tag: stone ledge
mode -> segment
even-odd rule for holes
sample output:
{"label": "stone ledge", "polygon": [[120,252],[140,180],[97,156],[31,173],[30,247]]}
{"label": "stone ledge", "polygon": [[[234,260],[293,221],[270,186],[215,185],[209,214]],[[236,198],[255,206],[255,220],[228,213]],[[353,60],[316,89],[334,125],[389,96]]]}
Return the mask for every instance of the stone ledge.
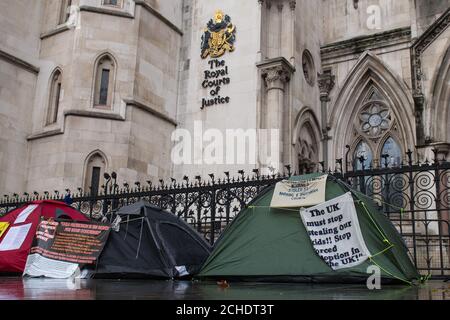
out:
{"label": "stone ledge", "polygon": [[0,49],[0,59],[15,65],[32,73],[37,74],[39,73],[40,69],[37,67],[27,62],[22,59],[12,55]]}
{"label": "stone ledge", "polygon": [[[102,119],[117,121],[126,121],[126,118],[117,113],[97,111],[94,109],[87,110],[73,109],[64,112],[64,119],[69,116],[84,117]],[[130,98],[123,100],[128,108],[130,106],[136,107],[155,116],[156,117],[165,121],[171,124],[176,127],[178,124],[176,120],[164,114],[150,106],[138,101],[135,99]],[[64,129],[58,129],[40,132],[31,135],[27,137],[28,141],[49,137],[57,135],[64,134]]]}
{"label": "stone ledge", "polygon": [[105,112],[91,110],[87,110],[71,109],[73,110],[68,110],[64,112],[64,117],[71,116],[88,117],[92,118],[96,118],[112,120],[121,121],[125,121],[125,118],[118,114],[117,113]]}
{"label": "stone ledge", "polygon": [[139,101],[135,98],[125,98],[127,99],[123,99],[123,100],[127,106],[132,106],[136,107],[153,115],[160,119],[161,119],[175,126],[179,126],[176,120],[169,116],[157,110],[149,105]]}
{"label": "stone ledge", "polygon": [[42,138],[49,137],[62,134],[64,133],[62,129],[54,129],[56,130],[51,130],[37,133],[29,136],[27,138],[28,141],[36,140]]}
{"label": "stone ledge", "polygon": [[292,73],[293,73],[297,70],[295,68],[286,58],[282,57],[276,57],[278,58],[273,58],[264,60],[256,63],[256,66],[260,69],[265,69],[270,68],[276,66],[282,66],[286,68]]}
{"label": "stone ledge", "polygon": [[360,36],[350,39],[328,44],[321,47],[321,55],[322,61],[350,55],[362,53],[368,50],[370,50],[407,43],[411,43],[411,30],[409,26],[405,28],[400,28],[380,33],[378,33],[366,36]]}
{"label": "stone ledge", "polygon": [[86,5],[82,5],[81,7],[80,5],[80,11],[92,12],[93,13],[104,14],[121,17],[125,18],[134,19],[133,15],[127,12],[112,9],[99,7],[90,6]]}
{"label": "stone ledge", "polygon": [[71,29],[67,24],[63,24],[58,26],[54,29],[47,32],[45,32],[40,35],[40,39],[42,40],[44,39],[60,33],[67,31]]}

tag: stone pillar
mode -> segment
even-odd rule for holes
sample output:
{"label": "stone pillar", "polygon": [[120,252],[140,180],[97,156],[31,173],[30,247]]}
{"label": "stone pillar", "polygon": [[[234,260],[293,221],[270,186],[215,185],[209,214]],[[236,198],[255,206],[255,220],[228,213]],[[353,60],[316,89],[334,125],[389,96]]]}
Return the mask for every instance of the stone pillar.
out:
{"label": "stone pillar", "polygon": [[[262,11],[262,17],[264,17],[263,27],[261,29],[265,37],[264,46],[266,58],[284,57],[294,65],[295,49],[295,16],[296,0],[257,0]],[[261,5],[265,2],[265,6]]]}
{"label": "stone pillar", "polygon": [[289,51],[290,55],[289,60],[293,66],[294,64],[295,66],[295,18],[296,0],[291,0],[290,2],[289,0],[290,14],[290,34]]}
{"label": "stone pillar", "polygon": [[423,115],[425,99],[423,95],[424,94],[416,94],[418,95],[414,95],[415,113],[416,127],[416,136],[417,142],[416,142],[418,146],[423,146],[425,143],[425,137],[423,119]]}
{"label": "stone pillar", "polygon": [[281,51],[279,55],[285,57],[293,65],[295,65],[295,54],[294,50],[295,36],[295,13],[296,1],[290,1],[282,7],[281,18],[282,16],[281,24],[280,45]]}
{"label": "stone pillar", "polygon": [[288,143],[289,139],[285,129],[286,125],[287,125],[283,119],[285,119],[285,115],[289,110],[290,106],[288,104],[289,98],[287,93],[289,88],[288,84],[295,69],[286,59],[282,57],[266,60],[257,64],[258,67],[261,71],[261,75],[264,80],[264,104],[262,110],[265,114],[265,123],[261,124],[263,128],[270,129],[278,129],[280,137],[279,147],[280,171],[283,164],[288,164],[286,161],[287,152],[284,152],[286,143]]}
{"label": "stone pillar", "polygon": [[258,29],[260,30],[260,35],[258,39],[259,43],[258,44],[258,60],[262,60],[264,55],[263,50],[264,52],[263,47],[265,46],[265,42],[263,38],[265,34],[265,22],[266,24],[265,12],[263,9],[263,0],[258,0],[258,11],[259,19],[258,23],[259,23]]}
{"label": "stone pillar", "polygon": [[267,48],[267,57],[272,58],[280,56],[281,48],[281,43],[282,19],[283,3],[281,2],[271,0],[267,0],[266,4],[267,24],[268,22],[267,31],[267,40],[266,44]]}
{"label": "stone pillar", "polygon": [[318,84],[320,92],[321,110],[321,126],[323,150],[323,154],[324,168],[328,170],[328,142],[332,138],[327,134],[330,129],[327,122],[328,116],[328,110],[329,94],[333,88],[335,84],[335,76],[331,74],[331,70],[328,70],[323,73],[318,75]]}

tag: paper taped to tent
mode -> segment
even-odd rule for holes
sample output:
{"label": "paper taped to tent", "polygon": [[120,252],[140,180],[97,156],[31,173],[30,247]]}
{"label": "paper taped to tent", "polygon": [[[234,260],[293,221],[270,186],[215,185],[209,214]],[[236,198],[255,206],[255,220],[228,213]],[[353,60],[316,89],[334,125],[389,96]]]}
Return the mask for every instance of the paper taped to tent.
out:
{"label": "paper taped to tent", "polygon": [[313,177],[302,180],[284,180],[277,183],[274,189],[270,207],[274,208],[303,207],[315,205],[325,201],[325,190],[327,178],[326,174],[321,176]]}
{"label": "paper taped to tent", "polygon": [[140,201],[131,205],[123,207],[109,217],[115,231],[111,231],[109,238],[98,260],[95,270],[91,270],[91,276],[97,278],[162,278],[166,279],[190,277],[198,272],[212,250],[205,240],[194,229],[181,219],[170,213],[143,201]]}
{"label": "paper taped to tent", "polygon": [[62,202],[47,200],[42,201],[34,201],[27,204],[6,214],[6,215],[0,218],[0,273],[23,273],[27,258],[30,251],[37,228],[41,220],[41,217],[49,219],[65,219],[79,221],[88,221],[88,219],[80,212]]}
{"label": "paper taped to tent", "polygon": [[[308,197],[308,190],[318,190],[310,194],[320,195],[320,181],[325,176],[318,174],[296,177],[292,177],[289,183],[281,182],[282,185],[268,187],[244,209],[237,216],[223,232],[216,243],[213,251],[198,275],[198,279],[206,279],[291,282],[318,282],[339,283],[358,282],[365,283],[370,275],[368,267],[374,266],[379,268],[382,282],[399,283],[409,283],[421,279],[409,256],[409,252],[400,235],[392,223],[375,205],[371,199],[351,189],[342,182],[331,176],[326,177],[324,202],[317,204],[317,198]],[[293,190],[280,194],[287,199],[285,203],[279,199],[279,192],[287,186]],[[307,198],[313,199],[314,206],[302,206]],[[298,200],[297,207],[292,206]],[[310,188],[314,185],[319,188]]]}

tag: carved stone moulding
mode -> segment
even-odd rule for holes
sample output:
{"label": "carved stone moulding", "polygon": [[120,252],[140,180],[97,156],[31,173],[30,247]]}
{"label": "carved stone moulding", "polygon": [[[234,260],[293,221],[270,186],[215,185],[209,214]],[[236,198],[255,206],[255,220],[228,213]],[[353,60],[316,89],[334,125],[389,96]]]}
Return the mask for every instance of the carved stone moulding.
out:
{"label": "carved stone moulding", "polygon": [[267,85],[267,90],[276,89],[284,89],[285,84],[290,81],[292,75],[295,71],[295,69],[290,62],[283,57],[276,58],[270,59],[257,63],[257,67],[261,70],[261,75],[265,81],[266,87]]}

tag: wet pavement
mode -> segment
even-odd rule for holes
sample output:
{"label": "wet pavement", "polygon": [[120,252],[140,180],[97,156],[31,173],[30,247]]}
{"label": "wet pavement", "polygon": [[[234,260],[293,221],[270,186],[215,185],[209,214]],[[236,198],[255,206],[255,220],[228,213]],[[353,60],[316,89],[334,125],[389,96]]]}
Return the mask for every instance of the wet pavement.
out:
{"label": "wet pavement", "polygon": [[0,279],[0,300],[28,300],[32,299],[47,300],[318,300],[421,300],[450,300],[450,282],[436,281],[430,281],[425,284],[417,286],[389,285],[382,286],[382,290],[369,290],[363,285],[314,284],[258,283],[231,283],[228,288],[224,288],[213,282],[205,282],[150,280],[103,280],[97,279],[67,280],[36,278],[19,278],[5,277]]}

